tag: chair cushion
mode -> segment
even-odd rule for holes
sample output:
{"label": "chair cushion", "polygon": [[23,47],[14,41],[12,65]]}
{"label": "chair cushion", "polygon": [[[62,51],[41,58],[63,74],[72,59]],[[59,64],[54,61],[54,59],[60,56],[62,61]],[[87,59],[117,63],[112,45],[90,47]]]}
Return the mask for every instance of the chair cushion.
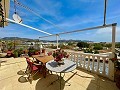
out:
{"label": "chair cushion", "polygon": [[34,71],[39,69],[37,67],[33,65],[32,70]]}

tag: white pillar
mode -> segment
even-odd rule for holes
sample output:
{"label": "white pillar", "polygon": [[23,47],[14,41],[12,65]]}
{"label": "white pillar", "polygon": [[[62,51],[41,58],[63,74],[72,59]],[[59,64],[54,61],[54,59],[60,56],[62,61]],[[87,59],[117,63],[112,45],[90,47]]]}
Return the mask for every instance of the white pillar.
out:
{"label": "white pillar", "polygon": [[[117,24],[116,23],[112,25],[112,58],[114,58],[115,48],[115,44],[116,32],[116,26]],[[110,59],[109,64],[109,79],[113,80],[114,82],[114,64]]]}
{"label": "white pillar", "polygon": [[[116,32],[116,24],[113,24],[112,27],[112,54],[114,55],[115,51],[115,44]],[[114,57],[114,56],[113,56],[113,57]]]}
{"label": "white pillar", "polygon": [[57,46],[57,50],[58,48],[58,34],[56,34]]}

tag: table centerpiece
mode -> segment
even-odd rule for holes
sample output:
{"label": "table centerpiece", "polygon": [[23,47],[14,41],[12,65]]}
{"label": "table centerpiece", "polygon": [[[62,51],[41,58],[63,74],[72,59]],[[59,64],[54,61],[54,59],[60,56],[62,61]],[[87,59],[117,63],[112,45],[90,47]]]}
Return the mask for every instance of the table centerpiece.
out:
{"label": "table centerpiece", "polygon": [[58,62],[58,65],[64,64],[65,57],[66,58],[68,58],[69,54],[68,56],[67,52],[65,52],[65,51],[61,49],[56,49],[58,50],[54,51],[52,55],[53,55],[54,59],[54,61]]}

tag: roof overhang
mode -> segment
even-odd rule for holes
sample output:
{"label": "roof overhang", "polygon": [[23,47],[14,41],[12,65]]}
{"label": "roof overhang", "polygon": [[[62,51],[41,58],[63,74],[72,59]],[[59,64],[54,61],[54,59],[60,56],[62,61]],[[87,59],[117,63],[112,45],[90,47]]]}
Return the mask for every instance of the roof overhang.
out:
{"label": "roof overhang", "polygon": [[[8,21],[7,23],[6,18],[10,17],[9,16],[10,3],[10,0],[0,0],[0,2],[2,6],[3,11],[1,11],[5,14],[3,14],[4,18],[5,23],[4,21],[4,26],[7,26],[8,25]],[[1,21],[1,20],[0,19],[0,21]]]}

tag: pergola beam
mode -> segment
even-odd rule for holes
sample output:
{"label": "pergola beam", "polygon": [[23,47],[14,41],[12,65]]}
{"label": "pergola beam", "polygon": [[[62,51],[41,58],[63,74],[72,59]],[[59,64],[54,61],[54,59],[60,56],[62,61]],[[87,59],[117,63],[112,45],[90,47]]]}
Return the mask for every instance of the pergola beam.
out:
{"label": "pergola beam", "polygon": [[34,30],[44,33],[48,35],[53,35],[49,33],[36,28],[30,26],[22,23],[18,23],[11,19],[7,18],[6,19],[6,20],[20,25]]}
{"label": "pergola beam", "polygon": [[53,36],[59,35],[72,33],[79,32],[83,31],[92,30],[103,28],[110,27],[114,25],[116,25],[116,23],[112,23],[114,24],[110,24],[103,26],[99,26],[87,28],[79,30],[75,30],[66,32],[62,32],[57,34],[48,35],[48,36],[39,37],[39,38],[43,38]]}

